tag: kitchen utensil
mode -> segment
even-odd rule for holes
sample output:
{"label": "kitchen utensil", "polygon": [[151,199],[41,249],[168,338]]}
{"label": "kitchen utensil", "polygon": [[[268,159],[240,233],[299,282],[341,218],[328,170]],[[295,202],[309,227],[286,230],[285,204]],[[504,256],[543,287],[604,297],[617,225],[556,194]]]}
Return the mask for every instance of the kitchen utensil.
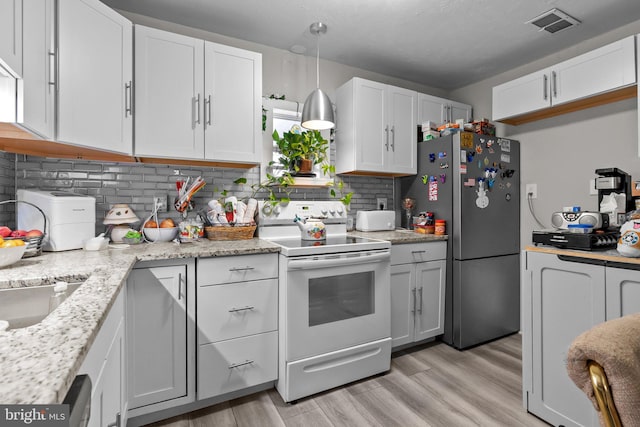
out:
{"label": "kitchen utensil", "polygon": [[301,240],[322,240],[326,239],[326,231],[325,226],[321,219],[312,217],[305,219],[303,219],[296,215],[294,221],[298,226],[301,232]]}

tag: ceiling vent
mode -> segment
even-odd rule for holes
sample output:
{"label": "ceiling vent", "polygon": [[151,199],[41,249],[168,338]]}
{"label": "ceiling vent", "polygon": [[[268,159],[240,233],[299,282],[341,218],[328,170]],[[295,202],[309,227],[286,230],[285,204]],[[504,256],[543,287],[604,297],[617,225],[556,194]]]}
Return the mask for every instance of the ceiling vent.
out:
{"label": "ceiling vent", "polygon": [[554,8],[534,18],[526,23],[530,23],[538,27],[540,31],[546,31],[550,33],[555,33],[575,26],[580,24],[580,21],[559,10]]}

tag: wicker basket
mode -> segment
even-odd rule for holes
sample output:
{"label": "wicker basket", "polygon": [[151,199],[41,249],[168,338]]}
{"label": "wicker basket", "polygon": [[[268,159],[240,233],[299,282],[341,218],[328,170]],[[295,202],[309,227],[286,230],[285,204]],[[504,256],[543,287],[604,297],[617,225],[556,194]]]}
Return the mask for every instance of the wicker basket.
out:
{"label": "wicker basket", "polygon": [[237,225],[235,226],[225,225],[219,226],[208,226],[204,228],[208,239],[211,240],[245,240],[252,239],[257,225]]}
{"label": "wicker basket", "polygon": [[26,201],[16,200],[8,200],[4,201],[0,201],[0,205],[10,203],[24,203],[29,205],[37,209],[42,215],[44,220],[43,233],[41,236],[35,237],[7,237],[3,240],[11,240],[20,239],[24,241],[27,248],[26,248],[25,252],[22,257],[23,258],[38,256],[42,253],[42,245],[45,235],[47,225],[47,221],[46,216],[42,210],[36,205]]}

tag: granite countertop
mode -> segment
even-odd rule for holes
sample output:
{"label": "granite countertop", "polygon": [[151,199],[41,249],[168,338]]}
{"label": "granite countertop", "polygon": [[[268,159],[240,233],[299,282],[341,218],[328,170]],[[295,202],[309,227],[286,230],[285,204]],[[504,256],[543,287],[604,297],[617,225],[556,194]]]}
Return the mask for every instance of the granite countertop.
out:
{"label": "granite countertop", "polygon": [[349,232],[350,235],[381,240],[385,240],[389,241],[393,244],[418,243],[436,241],[446,241],[449,237],[446,235],[441,235],[417,233],[413,231],[400,229],[401,230],[387,231],[371,231],[373,232],[355,231]]}
{"label": "granite countertop", "polygon": [[188,244],[165,243],[143,244],[124,249],[108,249],[100,251],[90,251],[78,250],[43,254],[39,256],[24,259],[13,265],[0,270],[0,288],[15,288],[50,284],[58,280],[75,281],[87,280],[65,300],[59,307],[40,323],[26,328],[11,330],[0,334],[0,404],[38,404],[61,403],[110,309],[134,264],[139,261],[279,252],[279,246],[259,239],[229,242],[205,240]]}
{"label": "granite countertop", "polygon": [[[98,251],[78,250],[48,253],[35,257],[22,259],[17,263],[0,270],[0,289],[45,285],[61,280],[70,282],[85,281],[58,308],[38,324],[24,328],[0,332],[0,404],[38,404],[61,403],[66,394],[112,305],[136,262],[199,257],[226,256],[261,253],[279,253],[279,246],[264,240],[255,238],[250,240],[232,241],[215,241],[203,240],[193,243],[179,244],[171,242],[135,245],[125,249],[109,249]],[[350,232],[351,235],[391,241],[392,244],[412,243],[447,240],[447,236],[420,234],[406,230],[377,232]]]}
{"label": "granite countertop", "polygon": [[525,251],[547,253],[551,254],[578,257],[604,261],[617,263],[636,264],[640,264],[640,258],[635,258],[622,256],[616,249],[611,249],[603,251],[588,251],[568,249],[562,249],[550,246],[541,245],[537,246],[530,245],[525,247]]}

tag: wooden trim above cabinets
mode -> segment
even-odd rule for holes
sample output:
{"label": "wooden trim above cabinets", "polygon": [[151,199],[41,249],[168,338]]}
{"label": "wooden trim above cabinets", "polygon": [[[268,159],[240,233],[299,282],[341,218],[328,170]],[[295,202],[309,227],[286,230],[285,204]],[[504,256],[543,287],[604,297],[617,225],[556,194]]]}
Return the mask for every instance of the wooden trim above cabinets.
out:
{"label": "wooden trim above cabinets", "polygon": [[636,97],[637,95],[637,86],[635,85],[625,87],[612,91],[566,103],[514,117],[497,120],[499,122],[511,125],[519,125],[565,114],[581,110]]}
{"label": "wooden trim above cabinets", "polygon": [[185,165],[190,166],[221,167],[226,168],[249,169],[259,166],[259,164],[251,163],[242,163],[222,162],[198,160],[186,159],[150,158],[152,157],[137,157],[135,160],[141,163],[158,164]]}

